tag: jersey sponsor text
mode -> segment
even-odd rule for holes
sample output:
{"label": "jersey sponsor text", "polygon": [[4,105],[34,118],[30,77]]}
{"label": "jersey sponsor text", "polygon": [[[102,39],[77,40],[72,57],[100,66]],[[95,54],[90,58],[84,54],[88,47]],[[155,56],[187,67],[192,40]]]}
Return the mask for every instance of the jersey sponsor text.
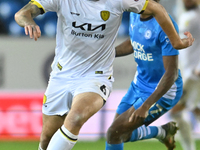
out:
{"label": "jersey sponsor text", "polygon": [[137,60],[138,59],[146,61],[153,61],[154,60],[152,54],[153,53],[145,53],[144,47],[145,46],[137,42],[133,41],[131,41],[131,43],[134,49],[134,56]]}

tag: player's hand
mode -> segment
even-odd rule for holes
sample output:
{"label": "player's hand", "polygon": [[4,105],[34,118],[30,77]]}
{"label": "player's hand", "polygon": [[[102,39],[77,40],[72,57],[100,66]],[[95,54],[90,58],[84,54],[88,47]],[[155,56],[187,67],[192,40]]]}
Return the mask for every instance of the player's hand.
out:
{"label": "player's hand", "polygon": [[148,109],[145,109],[145,108],[141,106],[142,107],[140,107],[132,113],[132,114],[129,118],[129,122],[138,122],[143,123],[145,119],[148,115]]}
{"label": "player's hand", "polygon": [[37,40],[41,35],[41,31],[39,26],[37,25],[26,25],[24,26],[25,32],[26,33],[24,34],[29,35],[30,38],[34,38],[35,41],[37,41]]}
{"label": "player's hand", "polygon": [[186,31],[188,32],[184,32],[184,36],[185,35],[188,37],[181,39],[182,43],[182,46],[181,44],[179,49],[187,48],[188,47],[192,45],[195,40],[190,32]]}

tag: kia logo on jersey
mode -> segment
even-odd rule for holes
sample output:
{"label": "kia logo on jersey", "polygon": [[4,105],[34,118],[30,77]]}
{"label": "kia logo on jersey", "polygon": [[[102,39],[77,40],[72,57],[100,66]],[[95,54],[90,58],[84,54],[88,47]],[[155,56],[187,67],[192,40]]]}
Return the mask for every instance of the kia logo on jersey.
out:
{"label": "kia logo on jersey", "polygon": [[106,26],[106,24],[102,24],[98,26],[93,27],[92,24],[88,23],[84,23],[79,25],[78,26],[76,22],[72,22],[72,26],[75,28],[78,28],[85,31],[94,31],[99,29],[100,27],[101,31],[105,30]]}

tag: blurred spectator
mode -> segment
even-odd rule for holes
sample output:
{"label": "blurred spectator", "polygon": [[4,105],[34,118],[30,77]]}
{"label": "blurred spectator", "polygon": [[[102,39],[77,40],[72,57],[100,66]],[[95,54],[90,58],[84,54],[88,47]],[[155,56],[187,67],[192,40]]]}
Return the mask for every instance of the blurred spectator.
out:
{"label": "blurred spectator", "polygon": [[[16,24],[16,23],[14,20],[14,15],[19,9],[30,1],[31,0],[0,0],[0,34],[5,33],[3,34],[8,34],[14,36],[18,36],[25,35],[24,32],[23,28],[22,28]],[[36,23],[37,23],[40,25],[41,29],[43,35],[50,37],[55,37],[56,33],[56,25],[57,17],[55,13],[48,13],[44,15],[36,18],[35,19]]]}
{"label": "blurred spectator", "polygon": [[183,38],[184,34],[184,31],[190,31],[196,40],[193,45],[185,50],[180,51],[180,61],[182,72],[184,87],[184,91],[185,91],[181,99],[177,105],[172,109],[171,114],[173,118],[177,121],[180,129],[180,141],[182,146],[184,150],[195,150],[195,143],[191,132],[192,132],[191,122],[190,117],[186,118],[186,115],[185,117],[183,112],[188,111],[192,112],[197,120],[200,120],[200,25],[199,27],[200,21],[200,9],[198,5],[198,0],[182,0],[184,4],[185,10],[185,12],[178,18],[179,20],[179,25],[180,33]]}
{"label": "blurred spectator", "polygon": [[5,26],[5,25],[1,19],[0,20],[0,34],[7,34],[8,32]]}
{"label": "blurred spectator", "polygon": [[[30,1],[31,0],[0,0],[0,34],[5,33],[3,34],[8,34],[14,36],[18,36],[25,35],[24,32],[23,28],[19,27],[14,20],[14,15],[19,9]],[[35,18],[36,23],[40,26],[41,30],[43,36],[51,37],[55,37],[56,33],[57,18],[56,13],[50,12],[49,13],[39,16]],[[129,15],[129,14],[130,13],[126,12],[123,15],[122,22],[119,31],[119,36],[128,36]]]}

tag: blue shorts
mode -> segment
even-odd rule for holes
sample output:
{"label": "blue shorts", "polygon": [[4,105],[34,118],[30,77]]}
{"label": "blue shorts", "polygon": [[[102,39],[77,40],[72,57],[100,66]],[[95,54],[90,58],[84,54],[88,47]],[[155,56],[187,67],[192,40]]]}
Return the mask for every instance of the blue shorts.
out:
{"label": "blue shorts", "polygon": [[[144,122],[144,123],[146,126],[148,125],[157,119],[164,114],[173,107],[175,106],[180,99],[183,91],[182,86],[182,80],[178,80],[180,81],[176,82],[176,90],[175,94],[174,99],[169,99],[163,96],[149,109],[148,115]],[[122,99],[117,109],[117,113],[120,114],[121,114],[127,110],[132,106],[136,109],[138,109],[144,102],[152,93],[145,92],[137,87],[134,82],[132,82],[126,94]]]}

